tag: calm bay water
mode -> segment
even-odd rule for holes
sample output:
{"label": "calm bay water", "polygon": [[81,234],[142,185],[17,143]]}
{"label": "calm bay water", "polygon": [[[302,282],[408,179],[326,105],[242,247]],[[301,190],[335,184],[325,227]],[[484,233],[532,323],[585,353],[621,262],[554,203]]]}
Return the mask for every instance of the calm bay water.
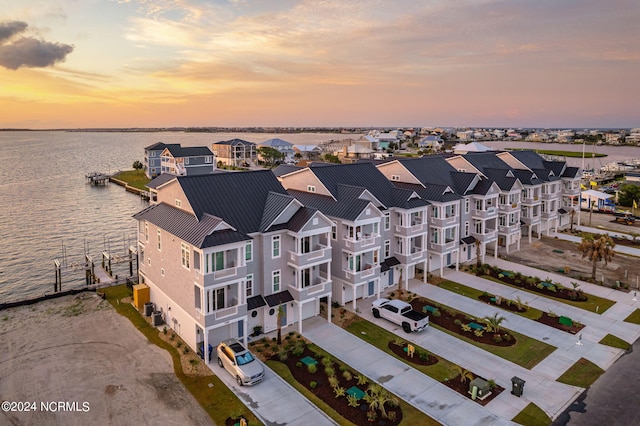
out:
{"label": "calm bay water", "polygon": [[[135,160],[143,160],[144,148],[157,142],[180,143],[184,146],[209,146],[214,142],[236,138],[258,143],[276,136],[295,144],[315,144],[332,139],[339,140],[351,136],[319,133],[277,135],[250,133],[194,133],[172,132],[139,133],[127,132],[87,132],[31,131],[27,132],[0,132],[0,288],[0,303],[30,298],[53,292],[55,277],[54,259],[63,260],[66,253],[67,264],[83,261],[85,251],[90,253],[99,268],[102,250],[108,249],[112,252],[124,253],[129,245],[135,245],[135,220],[131,217],[148,204],[118,185],[92,186],[87,183],[84,175],[94,171],[107,172],[130,169]],[[82,271],[63,276],[63,290],[85,285]],[[114,266],[114,272],[127,271],[127,265]]]}

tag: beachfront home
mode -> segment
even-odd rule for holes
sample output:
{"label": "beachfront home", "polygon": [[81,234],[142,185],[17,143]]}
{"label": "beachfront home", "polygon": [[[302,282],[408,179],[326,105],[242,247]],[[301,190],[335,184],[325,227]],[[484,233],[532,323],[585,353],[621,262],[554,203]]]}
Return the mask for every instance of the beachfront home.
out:
{"label": "beachfront home", "polygon": [[318,209],[334,222],[332,233],[332,267],[333,300],[341,305],[351,302],[355,310],[356,298],[379,297],[382,290],[399,283],[403,288],[408,288],[408,279],[416,277],[416,273],[427,269],[428,203],[411,190],[397,188],[390,182],[369,162],[349,164],[313,164],[309,167],[289,169],[284,173],[275,172],[288,192],[306,206]]}
{"label": "beachfront home", "polygon": [[212,152],[215,154],[217,161],[224,165],[238,167],[247,167],[257,162],[257,144],[236,138],[228,141],[220,141],[212,144]]}
{"label": "beachfront home", "polygon": [[521,197],[523,185],[514,175],[509,167],[493,153],[476,153],[449,157],[445,160],[459,171],[477,173],[495,182],[500,190],[498,198],[498,234],[497,243],[499,247],[504,247],[507,253],[513,249],[519,250],[521,238],[521,224],[520,220],[521,208]]}
{"label": "beachfront home", "polygon": [[160,142],[154,144],[144,148],[144,155],[143,166],[145,174],[150,179],[154,178],[162,173],[161,168],[161,154],[168,146],[179,147],[181,144],[167,144]]}
{"label": "beachfront home", "polygon": [[446,161],[444,156],[430,156],[419,158],[407,158],[384,162],[377,166],[380,171],[398,187],[411,189],[430,202],[429,233],[429,271],[438,270],[443,274],[443,268],[452,265],[458,267],[460,263],[474,259],[479,255],[484,260],[488,248],[492,248],[497,255],[498,199],[500,190],[496,183],[480,174],[476,170],[464,171],[458,170]]}
{"label": "beachfront home", "polygon": [[320,314],[320,300],[330,303],[332,288],[331,236],[332,222],[322,213],[306,206],[288,194],[271,171],[253,171],[242,173],[219,173],[210,175],[161,177],[161,185],[152,184],[158,200],[134,216],[138,223],[139,277],[150,289],[150,299],[165,321],[191,348],[207,347],[229,338],[243,339],[246,345],[248,334],[258,325],[265,331],[276,330],[278,318],[282,325],[296,324],[302,333],[302,320]]}
{"label": "beachfront home", "polygon": [[293,148],[295,146],[289,142],[279,138],[273,138],[262,142],[257,145],[258,148],[263,147],[269,147],[277,150],[284,155],[282,162],[287,163],[295,163],[295,152]]}
{"label": "beachfront home", "polygon": [[216,163],[214,160],[214,155],[208,147],[184,147],[178,146],[172,144],[165,147],[161,155],[161,173],[167,173],[175,175],[185,176],[211,174],[215,172],[216,168]]}

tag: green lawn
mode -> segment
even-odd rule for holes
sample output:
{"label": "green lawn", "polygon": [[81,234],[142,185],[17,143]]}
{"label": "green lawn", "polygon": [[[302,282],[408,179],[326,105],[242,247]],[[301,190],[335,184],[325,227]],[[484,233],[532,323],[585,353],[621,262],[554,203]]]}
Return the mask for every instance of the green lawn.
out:
{"label": "green lawn", "polygon": [[[388,343],[400,339],[397,335],[366,320],[358,320],[351,323],[346,330],[375,347],[401,361],[415,369],[440,382],[447,380],[455,376],[455,365],[449,361],[440,357],[438,363],[428,366],[422,366],[414,364],[403,358],[399,357],[388,348]],[[416,347],[416,352],[425,351],[429,350],[415,345]]]}
{"label": "green lawn", "polygon": [[[552,150],[536,149],[535,152],[542,154],[560,156],[567,157],[580,158],[583,156],[582,152],[571,151],[557,150]],[[585,158],[592,158],[594,157],[598,158],[607,156],[607,154],[599,153],[585,153]],[[515,151],[528,150],[523,148],[506,148],[506,150],[511,150]]]}
{"label": "green lawn", "polygon": [[[516,343],[512,346],[500,347],[476,342],[472,339],[441,327],[431,322],[429,327],[434,327],[444,332],[471,344],[528,369],[532,368],[558,348],[511,330],[505,327],[500,327],[504,330],[507,331],[516,339]],[[440,306],[442,305],[423,297],[419,297],[432,306]],[[448,310],[470,316],[466,313],[447,307]]]}
{"label": "green lawn", "polygon": [[241,415],[248,419],[249,424],[262,424],[252,413],[220,379],[213,374],[206,376],[188,376],[183,372],[179,354],[176,348],[163,340],[158,335],[158,330],[150,325],[130,303],[118,303],[123,298],[131,296],[131,292],[127,289],[126,285],[119,285],[103,289],[107,299],[120,315],[125,317],[152,343],[169,352],[173,360],[175,374],[205,410],[216,424],[221,425],[225,424],[226,419],[232,415]]}
{"label": "green lawn", "polygon": [[640,324],[640,309],[636,309],[635,311],[630,314],[627,318],[625,318],[624,322],[627,322],[635,324]]}
{"label": "green lawn", "polygon": [[512,419],[513,422],[523,425],[530,426],[547,426],[552,424],[552,421],[545,412],[536,405],[530,402],[521,412]]}
{"label": "green lawn", "polygon": [[144,186],[149,183],[152,179],[147,178],[143,170],[129,170],[127,171],[122,171],[113,177],[117,179],[126,182],[129,186],[134,187],[141,190],[145,191],[148,189]]}
{"label": "green lawn", "polygon": [[[453,281],[446,280],[438,284],[438,287],[448,290],[453,292],[476,300],[485,293],[484,292],[464,285]],[[529,319],[536,320],[542,316],[543,312],[534,308],[529,307],[525,312],[511,312]],[[499,305],[491,305],[500,308],[502,307]],[[506,304],[506,301],[502,302]]]}
{"label": "green lawn", "polygon": [[[547,294],[542,294],[531,290],[506,283],[496,278],[487,275],[483,275],[482,278],[515,288],[540,296],[546,297],[550,299],[554,300],[576,307],[592,312],[600,314],[603,313],[617,302],[590,294],[585,293],[588,299],[589,300],[583,302],[568,300],[557,298]],[[559,311],[557,314],[562,315]]]}
{"label": "green lawn", "polygon": [[589,361],[584,358],[581,358],[561,376],[556,380],[559,382],[584,388],[588,387],[596,381],[605,371],[599,367],[590,361]]}
{"label": "green lawn", "polygon": [[599,343],[613,347],[622,349],[626,351],[627,350],[631,347],[631,344],[630,344],[622,339],[621,339],[616,336],[609,334],[608,334],[604,337],[603,337]]}

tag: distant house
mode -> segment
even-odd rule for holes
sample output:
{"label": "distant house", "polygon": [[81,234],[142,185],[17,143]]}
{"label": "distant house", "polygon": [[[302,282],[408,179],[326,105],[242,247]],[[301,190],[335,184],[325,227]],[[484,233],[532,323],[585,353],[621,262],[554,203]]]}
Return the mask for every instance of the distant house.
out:
{"label": "distant house", "polygon": [[299,154],[303,160],[314,160],[319,158],[322,152],[320,148],[316,145],[297,145],[293,147],[295,154]]}
{"label": "distant house", "polygon": [[455,154],[465,154],[471,152],[482,152],[491,151],[492,149],[485,145],[481,144],[477,142],[472,142],[467,144],[461,143],[454,145],[453,150]]}
{"label": "distant house", "polygon": [[214,155],[208,147],[183,147],[173,144],[168,146],[162,151],[161,158],[161,173],[168,173],[181,176],[203,175],[215,173],[215,166]]}
{"label": "distant house", "polygon": [[439,135],[430,135],[423,138],[417,143],[420,148],[429,148],[433,150],[440,150],[445,143]]}
{"label": "distant house", "polygon": [[180,147],[180,144],[167,144],[159,142],[144,148],[144,163],[143,165],[146,176],[151,179],[161,174],[161,154],[167,147],[171,146],[176,147]]}
{"label": "distant house", "polygon": [[236,138],[228,141],[220,141],[212,144],[212,150],[218,161],[225,165],[238,167],[250,165],[257,161],[257,144]]}
{"label": "distant house", "polygon": [[286,163],[291,163],[295,162],[294,156],[295,152],[293,148],[293,144],[287,141],[277,138],[272,138],[258,144],[258,148],[263,147],[270,147],[276,149],[284,155],[283,161]]}
{"label": "distant house", "polygon": [[357,144],[353,144],[355,145],[346,146],[341,150],[334,152],[334,154],[339,158],[342,163],[352,163],[356,162],[360,159],[370,159],[374,158],[374,153],[375,151],[364,146]]}

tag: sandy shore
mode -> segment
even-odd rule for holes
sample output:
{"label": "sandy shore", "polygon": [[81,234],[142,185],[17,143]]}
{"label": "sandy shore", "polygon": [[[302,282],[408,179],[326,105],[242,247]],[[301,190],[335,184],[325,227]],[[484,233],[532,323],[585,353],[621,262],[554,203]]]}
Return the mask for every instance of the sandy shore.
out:
{"label": "sandy shore", "polygon": [[[152,344],[126,319],[117,314],[110,304],[91,293],[81,293],[32,305],[0,311],[0,399],[3,403],[0,415],[0,424],[17,425],[77,425],[98,424],[123,425],[140,424],[201,425],[212,424],[211,419],[174,374],[170,354]],[[6,411],[6,401],[16,402],[8,408],[16,411]]]}

